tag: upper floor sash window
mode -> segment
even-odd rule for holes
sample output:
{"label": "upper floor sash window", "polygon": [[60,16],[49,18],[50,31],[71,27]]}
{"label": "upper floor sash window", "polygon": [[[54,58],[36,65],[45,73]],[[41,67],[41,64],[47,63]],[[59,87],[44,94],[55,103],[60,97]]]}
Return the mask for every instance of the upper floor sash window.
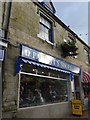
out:
{"label": "upper floor sash window", "polygon": [[48,41],[46,42],[50,42],[53,43],[52,32],[52,22],[45,18],[46,17],[40,16],[40,20],[39,31],[39,37],[42,39]]}

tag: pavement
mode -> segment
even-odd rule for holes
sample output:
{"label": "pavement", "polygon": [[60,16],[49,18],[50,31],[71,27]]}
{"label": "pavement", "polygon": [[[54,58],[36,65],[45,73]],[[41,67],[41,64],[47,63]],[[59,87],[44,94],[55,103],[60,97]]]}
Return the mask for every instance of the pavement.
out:
{"label": "pavement", "polygon": [[[79,120],[80,119],[80,120],[84,120],[84,119],[87,120],[88,119],[90,120],[90,110],[84,110],[82,116],[74,115],[71,114],[69,116],[65,116],[65,118],[60,118],[60,120],[70,120],[71,118],[72,120]],[[59,120],[59,118],[57,119],[57,118],[56,119],[55,118],[51,118],[51,119],[48,118],[48,119],[45,120]],[[11,118],[12,115],[11,116],[8,116],[9,114],[7,114],[7,117],[6,116],[3,116],[3,118]],[[15,118],[15,120],[20,120]],[[34,119],[30,119],[30,120],[34,120]],[[5,119],[5,120],[8,120],[8,119]],[[36,120],[39,120],[39,119],[36,119]],[[28,118],[27,120],[29,120]],[[42,118],[41,120],[43,120]],[[24,119],[21,119],[24,120]],[[4,120],[4,119],[3,119]],[[11,119],[12,120],[12,119]],[[13,120],[14,120],[14,119]]]}
{"label": "pavement", "polygon": [[79,119],[84,118],[86,118],[90,120],[90,110],[86,110],[85,112],[84,110],[82,116],[76,115],[72,115],[72,114],[66,118],[81,118]]}

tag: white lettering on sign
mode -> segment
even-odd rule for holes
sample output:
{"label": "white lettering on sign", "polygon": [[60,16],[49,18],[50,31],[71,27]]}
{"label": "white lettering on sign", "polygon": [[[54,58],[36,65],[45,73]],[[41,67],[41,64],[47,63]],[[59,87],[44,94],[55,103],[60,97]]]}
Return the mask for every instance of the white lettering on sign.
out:
{"label": "white lettering on sign", "polygon": [[21,48],[22,52],[21,50],[21,56],[29,59],[32,60],[36,61],[49,65],[59,68],[68,70],[75,73],[79,73],[80,72],[80,68],[77,66],[73,64],[71,64],[63,60],[55,58],[42,52],[40,52],[36,50],[23,45],[22,46],[22,50]]}

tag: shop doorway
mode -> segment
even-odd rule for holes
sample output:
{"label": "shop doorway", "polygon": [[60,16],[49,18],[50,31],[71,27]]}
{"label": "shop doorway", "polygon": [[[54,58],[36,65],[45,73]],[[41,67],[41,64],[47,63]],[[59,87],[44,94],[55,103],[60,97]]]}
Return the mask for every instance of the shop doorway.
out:
{"label": "shop doorway", "polygon": [[80,99],[80,87],[79,76],[74,76],[74,80],[75,90],[75,95],[76,99]]}

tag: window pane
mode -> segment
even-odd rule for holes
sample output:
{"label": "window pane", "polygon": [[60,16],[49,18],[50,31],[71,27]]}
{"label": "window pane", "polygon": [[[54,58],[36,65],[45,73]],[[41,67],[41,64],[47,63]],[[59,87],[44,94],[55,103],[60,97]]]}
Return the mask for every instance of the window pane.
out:
{"label": "window pane", "polygon": [[42,17],[40,17],[40,22],[44,24],[44,18]]}
{"label": "window pane", "polygon": [[48,40],[49,40],[49,32],[48,28],[45,28],[45,25],[44,27],[41,23],[40,26],[39,34],[43,39]]}
{"label": "window pane", "polygon": [[[41,38],[48,41],[52,42],[52,34],[51,23],[46,19],[41,16],[40,18],[40,22],[39,33],[40,38]],[[43,34],[42,32],[43,30]]]}
{"label": "window pane", "polygon": [[41,24],[40,25],[40,30],[44,31],[45,27]]}
{"label": "window pane", "polygon": [[48,28],[52,28],[51,27],[50,21],[49,23],[46,19],[45,24]]}
{"label": "window pane", "polygon": [[47,33],[43,34],[46,36],[44,36],[46,41],[49,41],[49,35]]}
{"label": "window pane", "polygon": [[45,37],[44,33],[45,34],[44,30],[45,32],[44,28],[45,29],[43,25],[41,24],[40,23],[39,34],[42,39],[45,39],[44,35]]}
{"label": "window pane", "polygon": [[46,28],[44,30],[45,33],[49,34],[49,30],[50,29]]}
{"label": "window pane", "polygon": [[49,21],[42,17],[40,17],[40,22],[46,26],[46,27],[51,28],[51,25]]}
{"label": "window pane", "polygon": [[67,87],[67,81],[61,80],[55,80],[47,78],[39,77],[32,76],[26,75],[21,75],[20,88],[20,97],[19,106],[22,107],[27,107],[40,105],[45,104],[52,103],[63,102],[68,100]]}

